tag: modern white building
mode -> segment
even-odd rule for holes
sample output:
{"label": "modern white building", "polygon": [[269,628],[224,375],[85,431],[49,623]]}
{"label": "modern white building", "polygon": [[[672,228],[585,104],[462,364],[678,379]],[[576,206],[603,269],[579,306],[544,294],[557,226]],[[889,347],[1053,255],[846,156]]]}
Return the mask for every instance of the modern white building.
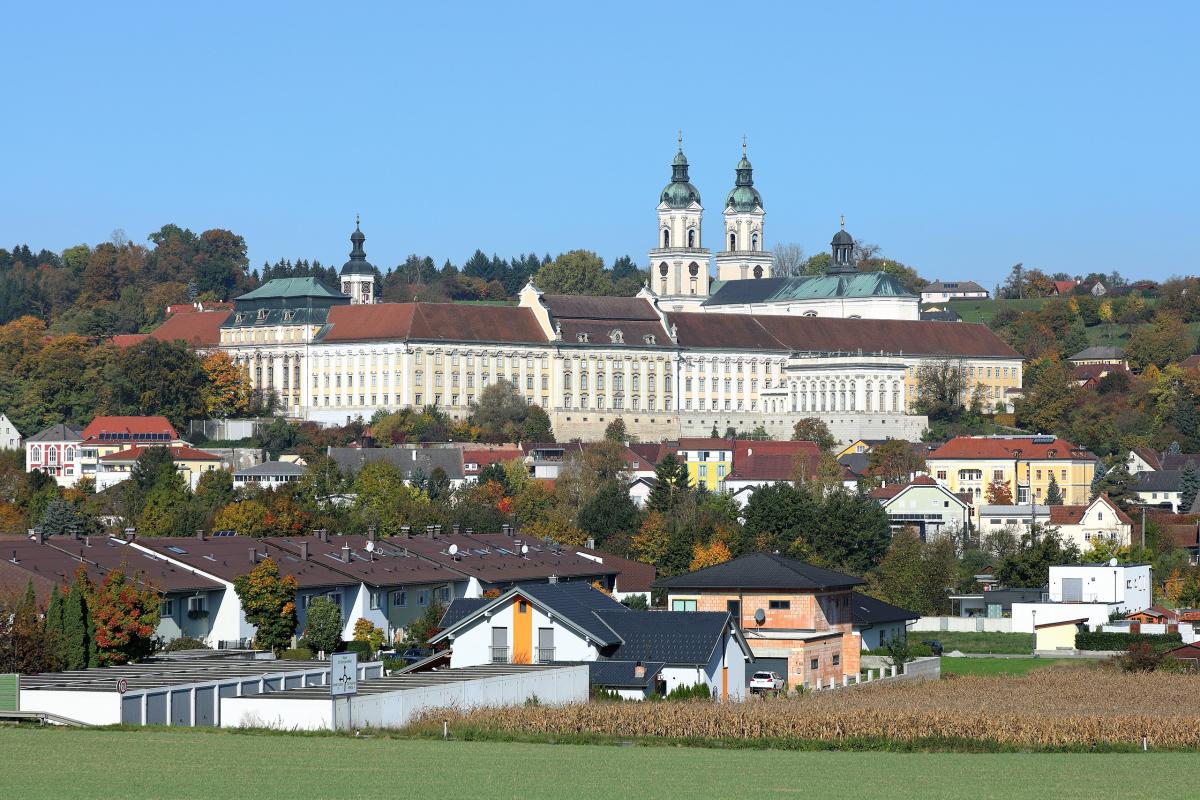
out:
{"label": "modern white building", "polygon": [[922,288],[920,298],[922,304],[945,303],[952,300],[971,299],[985,299],[989,297],[989,291],[974,281],[946,281],[937,280]]}
{"label": "modern white building", "polygon": [[1148,608],[1152,603],[1152,567],[1148,564],[1121,565],[1114,560],[1104,564],[1063,565],[1050,567],[1048,587],[1042,601],[1037,603],[1012,603],[1012,631],[1017,632],[1033,632],[1036,625],[1080,619],[1090,626],[1107,624],[1113,613],[1122,616]]}

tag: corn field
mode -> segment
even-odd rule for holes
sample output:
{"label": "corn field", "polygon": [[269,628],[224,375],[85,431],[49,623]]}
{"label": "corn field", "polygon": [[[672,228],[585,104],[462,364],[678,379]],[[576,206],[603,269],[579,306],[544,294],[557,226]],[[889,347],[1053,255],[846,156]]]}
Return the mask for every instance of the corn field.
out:
{"label": "corn field", "polygon": [[980,740],[1030,747],[1074,747],[1107,744],[1140,744],[1144,735],[1155,748],[1200,748],[1200,726],[1190,702],[1200,684],[1195,675],[1154,673],[1128,674],[1110,670],[1042,669],[1021,677],[968,677],[922,682],[885,684],[778,699],[758,699],[724,705],[703,701],[626,703],[603,702],[554,707],[532,706],[432,712],[423,716],[413,727],[440,731],[442,720],[449,719],[450,726],[487,732],[564,735],[583,734],[618,737],[701,738],[716,739],[775,738],[831,741],[879,737],[902,741],[928,737]]}

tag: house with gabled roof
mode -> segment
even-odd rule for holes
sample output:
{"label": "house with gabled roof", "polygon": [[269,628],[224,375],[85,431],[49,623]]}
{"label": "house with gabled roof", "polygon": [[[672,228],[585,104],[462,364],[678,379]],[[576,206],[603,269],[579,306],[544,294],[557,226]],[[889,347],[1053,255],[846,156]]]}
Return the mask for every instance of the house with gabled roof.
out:
{"label": "house with gabled roof", "polygon": [[585,583],[532,583],[515,585],[494,599],[455,599],[442,619],[442,630],[431,639],[431,644],[449,646],[451,668],[500,663],[537,663],[586,662],[592,669],[592,682],[633,699],[699,684],[707,685],[715,697],[723,701],[745,698],[747,682],[746,663],[754,659],[747,643],[729,612],[683,612],[633,611]]}
{"label": "house with gabled roof", "polygon": [[81,459],[82,427],[59,423],[49,427],[29,437],[25,440],[26,472],[39,470],[53,477],[59,486],[73,486],[82,474]]}
{"label": "house with gabled roof", "polygon": [[753,651],[757,669],[778,672],[792,686],[838,683],[846,676],[859,673],[861,644],[854,634],[852,604],[854,589],[866,583],[860,578],[771,553],[753,553],[700,570],[660,580],[654,585],[667,591],[668,609],[692,613],[725,611],[733,616]]}
{"label": "house with gabled roof", "polygon": [[909,482],[892,484],[869,490],[868,495],[878,501],[888,515],[890,527],[894,531],[909,528],[915,529],[923,542],[940,533],[965,532],[971,527],[973,506],[969,494],[957,495],[927,475],[919,475]]}

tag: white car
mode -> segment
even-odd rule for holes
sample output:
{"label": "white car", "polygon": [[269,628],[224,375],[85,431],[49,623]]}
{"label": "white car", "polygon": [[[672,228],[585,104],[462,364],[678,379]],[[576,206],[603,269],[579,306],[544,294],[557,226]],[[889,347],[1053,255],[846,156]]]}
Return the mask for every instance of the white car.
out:
{"label": "white car", "polygon": [[784,680],[777,673],[763,671],[754,673],[749,684],[749,688],[752,693],[765,692],[780,692],[784,687]]}

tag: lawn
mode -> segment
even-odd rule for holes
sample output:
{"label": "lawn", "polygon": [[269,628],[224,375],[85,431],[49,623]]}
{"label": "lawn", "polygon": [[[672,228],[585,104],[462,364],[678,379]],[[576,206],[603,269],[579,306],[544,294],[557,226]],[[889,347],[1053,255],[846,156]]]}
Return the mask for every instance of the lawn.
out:
{"label": "lawn", "polygon": [[0,776],[7,796],[24,800],[111,797],[234,798],[379,797],[399,792],[427,797],[563,798],[804,797],[822,796],[910,798],[1072,798],[1121,797],[1127,800],[1177,795],[1194,753],[1098,754],[819,752],[428,741],[184,731],[26,730],[0,730]]}
{"label": "lawn", "polygon": [[942,644],[946,653],[956,650],[966,653],[1030,654],[1034,648],[1033,635],[1028,633],[959,632],[947,631],[909,631],[910,641],[920,641],[937,640]]}
{"label": "lawn", "polygon": [[1077,667],[1084,669],[1094,666],[1094,662],[1088,660],[1072,659],[1022,658],[992,658],[942,657],[941,662],[942,676],[955,675],[972,675],[985,676],[1008,675],[1022,675],[1034,669],[1058,666],[1067,667]]}

